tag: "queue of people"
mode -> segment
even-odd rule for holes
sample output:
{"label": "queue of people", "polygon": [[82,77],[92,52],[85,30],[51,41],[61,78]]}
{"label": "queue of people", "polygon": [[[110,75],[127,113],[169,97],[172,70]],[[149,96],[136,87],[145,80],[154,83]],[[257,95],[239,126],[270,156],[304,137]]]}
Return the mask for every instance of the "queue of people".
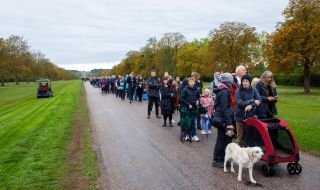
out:
{"label": "queue of people", "polygon": [[91,84],[96,87],[100,87],[102,93],[110,94],[114,94],[122,100],[128,99],[130,104],[136,101],[142,102],[145,93],[147,96],[148,101],[147,112],[147,119],[151,119],[151,115],[153,108],[156,118],[163,118],[163,122],[162,127],[173,126],[172,118],[174,113],[178,113],[179,108],[185,110],[179,118],[187,117],[191,118],[191,140],[197,142],[201,139],[197,135],[197,129],[201,130],[201,134],[208,135],[212,133],[212,127],[217,128],[217,136],[213,152],[213,159],[212,166],[215,167],[223,168],[226,146],[234,140],[239,146],[243,146],[243,137],[244,119],[251,117],[255,117],[260,119],[273,118],[277,113],[276,103],[278,99],[273,73],[269,71],[265,71],[260,78],[252,78],[248,75],[245,67],[241,65],[235,69],[235,74],[227,73],[219,73],[219,78],[214,79],[212,88],[207,88],[203,90],[203,85],[200,79],[199,73],[193,72],[182,81],[177,76],[174,80],[166,71],[163,77],[157,77],[156,71],[151,71],[149,79],[145,80],[139,75],[135,77],[133,73],[125,76],[114,76],[89,79]]}
{"label": "queue of people", "polygon": [[143,94],[146,94],[145,87],[146,87],[146,83],[142,76],[138,75],[139,76],[134,76],[133,73],[132,74],[124,76],[118,75],[120,76],[114,76],[116,75],[104,77],[95,77],[87,78],[86,81],[90,81],[90,84],[94,86],[96,88],[100,88],[102,94],[113,94],[118,98],[122,100],[128,99],[131,104],[133,101],[137,101],[142,102],[143,98]]}

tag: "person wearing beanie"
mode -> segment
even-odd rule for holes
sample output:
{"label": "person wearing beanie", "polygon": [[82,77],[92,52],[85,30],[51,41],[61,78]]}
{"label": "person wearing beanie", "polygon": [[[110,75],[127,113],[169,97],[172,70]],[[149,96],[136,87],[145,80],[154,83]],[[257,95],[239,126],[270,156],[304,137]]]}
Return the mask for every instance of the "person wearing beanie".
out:
{"label": "person wearing beanie", "polygon": [[254,117],[256,113],[256,107],[260,105],[261,101],[261,100],[260,96],[256,89],[251,87],[251,77],[248,75],[244,75],[241,79],[241,83],[239,88],[237,89],[236,94],[235,118],[237,134],[237,138],[236,143],[240,146],[244,145],[243,144],[243,134],[244,120],[249,117]]}
{"label": "person wearing beanie", "polygon": [[223,168],[224,159],[225,155],[225,150],[227,145],[232,142],[232,136],[233,136],[232,132],[234,128],[233,125],[233,118],[234,118],[232,109],[231,105],[232,99],[231,87],[233,82],[233,77],[231,73],[223,73],[221,76],[221,83],[218,84],[217,88],[213,88],[213,92],[216,96],[214,106],[215,104],[215,114],[213,120],[213,126],[217,128],[217,136],[213,154],[213,161],[212,166],[215,167]]}

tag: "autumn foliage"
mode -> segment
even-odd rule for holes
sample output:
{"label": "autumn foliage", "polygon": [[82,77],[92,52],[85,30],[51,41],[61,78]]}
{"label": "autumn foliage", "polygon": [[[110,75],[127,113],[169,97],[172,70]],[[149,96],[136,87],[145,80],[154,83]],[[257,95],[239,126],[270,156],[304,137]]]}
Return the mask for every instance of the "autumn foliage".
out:
{"label": "autumn foliage", "polygon": [[0,38],[0,77],[1,85],[4,86],[6,80],[10,79],[14,79],[17,85],[21,81],[32,81],[43,78],[46,78],[54,80],[69,79],[75,78],[74,74],[61,68],[54,64],[40,52],[32,52],[26,40],[20,36],[16,36],[12,35],[6,39]]}

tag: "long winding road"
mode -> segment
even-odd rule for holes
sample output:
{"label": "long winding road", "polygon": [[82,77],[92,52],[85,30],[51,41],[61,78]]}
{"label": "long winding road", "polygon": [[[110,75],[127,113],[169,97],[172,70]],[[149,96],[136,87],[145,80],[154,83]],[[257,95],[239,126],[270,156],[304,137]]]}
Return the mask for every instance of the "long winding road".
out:
{"label": "long winding road", "polygon": [[[150,190],[163,189],[200,189],[204,190],[211,189],[254,189],[258,187],[247,186],[245,182],[249,180],[248,170],[244,168],[243,175],[243,182],[237,182],[237,174],[229,173],[224,173],[222,169],[211,167],[212,155],[215,138],[215,132],[207,138],[199,133],[200,142],[194,143],[185,142],[184,144],[179,141],[179,130],[175,122],[175,127],[160,127],[162,123],[162,119],[156,119],[154,113],[149,121],[146,117],[147,109],[147,102],[129,104],[129,102],[118,99],[113,95],[101,95],[98,89],[94,88],[87,82],[85,86],[90,113],[91,122],[95,137],[98,143],[98,148],[101,153],[101,171],[106,181],[107,186],[102,187],[108,189],[146,189]],[[263,163],[255,164],[254,177],[258,183],[262,185],[264,189],[279,189],[283,190],[288,189],[306,189],[313,190],[320,189],[320,159],[301,152],[301,163],[303,167],[303,171],[299,176],[293,176],[289,175],[286,169],[287,164],[278,164],[276,168],[276,175],[269,178],[262,176],[259,168]],[[177,122],[177,115],[173,118]]]}

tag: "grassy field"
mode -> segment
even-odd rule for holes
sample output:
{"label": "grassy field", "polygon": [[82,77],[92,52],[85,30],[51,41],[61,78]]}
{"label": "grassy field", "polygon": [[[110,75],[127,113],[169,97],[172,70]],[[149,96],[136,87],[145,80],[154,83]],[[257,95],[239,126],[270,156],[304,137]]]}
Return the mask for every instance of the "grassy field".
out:
{"label": "grassy field", "polygon": [[280,117],[284,118],[292,129],[297,140],[300,148],[304,151],[311,153],[320,157],[320,102],[320,88],[313,88],[311,94],[307,95],[303,94],[303,87],[278,86],[279,99],[277,104],[278,108],[278,113]]}
{"label": "grassy field", "polygon": [[[300,148],[304,151],[320,157],[320,102],[320,88],[311,88],[312,93],[309,95],[305,95],[303,92],[303,87],[283,86],[279,86],[277,87],[279,99],[277,103],[278,115],[286,120],[292,129],[297,140]],[[205,82],[204,86],[208,86],[210,84]]]}
{"label": "grassy field", "polygon": [[[77,111],[81,89],[83,88],[81,81],[60,81],[52,83],[55,98],[36,99],[36,84],[32,83],[27,84],[23,83],[18,86],[11,83],[4,87],[0,87],[0,180],[0,189],[62,189],[64,184],[64,180],[66,173],[66,163],[67,149],[75,119],[75,112]],[[97,175],[94,154],[92,151],[90,139],[87,108],[84,100],[81,101],[85,103],[80,109],[84,114],[84,118],[87,123],[85,131],[85,173],[92,181]]]}

